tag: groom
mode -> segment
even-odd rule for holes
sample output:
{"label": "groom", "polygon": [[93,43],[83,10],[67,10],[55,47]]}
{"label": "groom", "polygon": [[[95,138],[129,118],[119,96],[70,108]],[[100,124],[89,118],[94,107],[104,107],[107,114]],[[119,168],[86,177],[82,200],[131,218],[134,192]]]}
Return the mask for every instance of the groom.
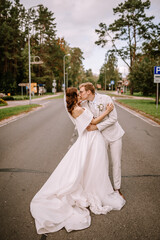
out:
{"label": "groom", "polygon": [[[110,146],[110,149],[113,175],[114,189],[120,193],[122,195],[120,191],[121,183],[121,166],[122,144],[122,137],[124,134],[124,132],[117,120],[117,113],[115,108],[115,106],[113,110],[103,121],[96,125],[92,125],[90,124],[87,129],[89,131],[99,130],[102,134],[104,137],[106,143],[107,151]],[[95,93],[95,89],[92,83],[88,82],[87,83],[83,83],[79,86],[80,92],[80,98],[82,101],[81,105],[83,106],[81,107],[85,107],[88,109],[92,112],[94,117],[98,117],[106,108],[107,104],[112,103],[113,103],[110,97],[106,95]]]}

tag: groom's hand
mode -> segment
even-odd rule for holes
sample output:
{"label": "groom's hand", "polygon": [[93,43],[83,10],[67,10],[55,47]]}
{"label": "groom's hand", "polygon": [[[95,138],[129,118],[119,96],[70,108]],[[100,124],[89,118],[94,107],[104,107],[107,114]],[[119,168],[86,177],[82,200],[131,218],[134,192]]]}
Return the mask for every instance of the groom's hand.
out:
{"label": "groom's hand", "polygon": [[88,130],[86,131],[93,131],[98,130],[97,126],[95,125],[90,124],[86,129]]}

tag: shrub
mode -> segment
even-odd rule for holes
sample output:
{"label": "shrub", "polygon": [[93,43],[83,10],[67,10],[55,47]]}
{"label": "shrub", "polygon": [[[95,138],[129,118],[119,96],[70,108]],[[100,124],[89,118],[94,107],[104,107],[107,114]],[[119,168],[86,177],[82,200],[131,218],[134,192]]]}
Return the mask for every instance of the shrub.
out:
{"label": "shrub", "polygon": [[14,97],[10,96],[5,96],[1,98],[4,100],[14,100]]}
{"label": "shrub", "polygon": [[14,96],[14,98],[13,96],[14,100],[28,100],[29,98],[29,96]]}
{"label": "shrub", "polygon": [[0,105],[8,105],[6,101],[1,98],[0,99]]}

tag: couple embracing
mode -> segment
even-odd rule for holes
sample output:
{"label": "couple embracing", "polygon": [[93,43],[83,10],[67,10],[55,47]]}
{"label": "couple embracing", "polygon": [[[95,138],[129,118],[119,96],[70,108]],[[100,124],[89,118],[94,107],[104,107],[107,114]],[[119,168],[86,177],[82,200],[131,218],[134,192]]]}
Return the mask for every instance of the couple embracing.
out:
{"label": "couple embracing", "polygon": [[[121,165],[122,137],[124,132],[117,121],[117,114],[110,97],[95,93],[95,89],[92,83],[84,83],[79,86],[80,92],[75,88],[70,88],[66,89],[66,107],[70,117],[76,126],[79,136],[77,140],[69,150],[47,181],[34,197],[31,202],[30,210],[32,215],[35,219],[36,228],[38,234],[44,234],[58,231],[64,227],[68,232],[75,230],[80,230],[89,227],[91,223],[90,210],[95,214],[106,214],[112,210],[119,210],[125,205],[125,201],[120,191],[121,181]],[[108,173],[108,157],[107,150],[110,147],[112,161],[114,189],[113,188]]]}

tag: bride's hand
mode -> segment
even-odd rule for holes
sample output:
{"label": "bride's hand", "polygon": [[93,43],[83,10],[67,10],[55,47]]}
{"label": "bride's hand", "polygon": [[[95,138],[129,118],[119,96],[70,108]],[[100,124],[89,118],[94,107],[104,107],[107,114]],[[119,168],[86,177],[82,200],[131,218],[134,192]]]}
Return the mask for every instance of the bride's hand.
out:
{"label": "bride's hand", "polygon": [[112,103],[108,103],[110,104],[107,104],[106,110],[108,111],[109,114],[114,108],[114,105]]}

